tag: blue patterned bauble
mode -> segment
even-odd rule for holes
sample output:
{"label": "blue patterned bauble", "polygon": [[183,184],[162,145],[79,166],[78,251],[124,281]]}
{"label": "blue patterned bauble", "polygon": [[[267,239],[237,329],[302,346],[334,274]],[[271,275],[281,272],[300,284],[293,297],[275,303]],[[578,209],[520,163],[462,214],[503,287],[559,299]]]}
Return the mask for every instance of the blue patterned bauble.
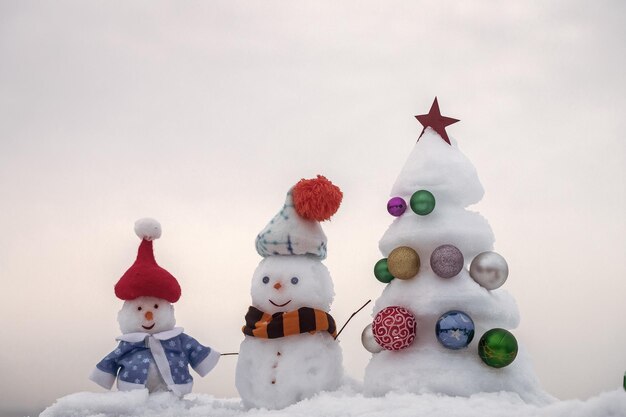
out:
{"label": "blue patterned bauble", "polygon": [[466,348],[471,342],[474,336],[475,328],[473,321],[466,313],[457,310],[453,310],[442,315],[438,320],[436,326],[436,335],[439,342],[446,348],[456,350]]}

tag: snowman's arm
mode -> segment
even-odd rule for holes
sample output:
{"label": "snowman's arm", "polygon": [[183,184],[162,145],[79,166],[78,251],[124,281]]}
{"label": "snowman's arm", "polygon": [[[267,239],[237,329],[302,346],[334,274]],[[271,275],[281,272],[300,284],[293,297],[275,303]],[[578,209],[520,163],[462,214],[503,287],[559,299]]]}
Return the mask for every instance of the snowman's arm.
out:
{"label": "snowman's arm", "polygon": [[116,376],[109,373],[101,370],[97,367],[95,367],[89,377],[89,379],[104,388],[110,390],[115,382]]}
{"label": "snowman's arm", "polygon": [[104,359],[99,362],[90,374],[89,379],[104,388],[110,390],[114,383],[120,366],[118,361],[123,354],[122,344],[120,344],[117,349],[107,355]]}
{"label": "snowman's arm", "polygon": [[221,356],[219,352],[213,349],[207,347],[207,349],[210,349],[209,355],[202,361],[195,366],[193,366],[194,370],[202,377],[206,376],[217,364]]}
{"label": "snowman's arm", "polygon": [[209,347],[201,345],[197,340],[183,333],[181,336],[185,351],[190,364],[195,371],[202,377],[206,376],[215,366],[219,360],[220,356],[219,352]]}

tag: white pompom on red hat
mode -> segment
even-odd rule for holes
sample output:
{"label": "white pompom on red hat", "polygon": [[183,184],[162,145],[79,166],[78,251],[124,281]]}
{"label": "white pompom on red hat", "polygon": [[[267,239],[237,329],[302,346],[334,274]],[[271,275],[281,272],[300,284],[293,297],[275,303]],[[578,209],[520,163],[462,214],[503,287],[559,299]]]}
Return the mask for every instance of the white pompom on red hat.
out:
{"label": "white pompom on red hat", "polygon": [[143,218],[136,221],[134,226],[134,230],[137,236],[141,239],[149,240],[150,241],[158,239],[161,237],[162,231],[160,223],[156,220],[151,218]]}
{"label": "white pompom on red hat", "polygon": [[115,286],[115,295],[122,300],[132,300],[144,296],[149,296],[164,299],[171,303],[177,302],[181,295],[181,289],[179,283],[171,274],[156,263],[153,251],[153,241],[161,237],[161,226],[158,221],[148,218],[138,220],[135,224],[135,232],[142,240],[139,247],[137,257],[134,263],[123,275]]}

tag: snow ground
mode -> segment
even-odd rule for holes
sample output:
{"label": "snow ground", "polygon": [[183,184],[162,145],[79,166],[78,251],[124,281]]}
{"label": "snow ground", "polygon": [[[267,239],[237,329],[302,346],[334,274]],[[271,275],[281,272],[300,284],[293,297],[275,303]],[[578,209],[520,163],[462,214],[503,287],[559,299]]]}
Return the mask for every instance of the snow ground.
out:
{"label": "snow ground", "polygon": [[252,409],[245,411],[239,399],[220,399],[204,394],[190,394],[180,401],[170,393],[148,394],[147,390],[124,392],[96,393],[84,392],[72,394],[59,399],[42,413],[40,417],[250,417],[264,416],[281,417],[353,417],[407,417],[411,416],[454,417],[626,417],[626,393],[622,389],[604,393],[584,401],[579,400],[557,401],[545,406],[530,405],[522,401],[517,394],[505,392],[476,394],[468,398],[443,396],[432,394],[423,395],[391,393],[383,397],[365,397],[353,386],[345,386],[334,392],[325,392],[281,410]]}

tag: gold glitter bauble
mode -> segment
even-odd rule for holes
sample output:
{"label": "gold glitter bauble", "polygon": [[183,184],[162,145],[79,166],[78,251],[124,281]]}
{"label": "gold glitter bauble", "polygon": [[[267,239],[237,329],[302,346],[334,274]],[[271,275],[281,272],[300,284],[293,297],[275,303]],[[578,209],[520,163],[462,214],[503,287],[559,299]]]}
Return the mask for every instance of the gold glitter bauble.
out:
{"label": "gold glitter bauble", "polygon": [[416,251],[410,247],[402,246],[394,249],[389,255],[387,259],[388,269],[391,274],[396,278],[405,280],[414,277],[419,272],[420,264],[420,259]]}

